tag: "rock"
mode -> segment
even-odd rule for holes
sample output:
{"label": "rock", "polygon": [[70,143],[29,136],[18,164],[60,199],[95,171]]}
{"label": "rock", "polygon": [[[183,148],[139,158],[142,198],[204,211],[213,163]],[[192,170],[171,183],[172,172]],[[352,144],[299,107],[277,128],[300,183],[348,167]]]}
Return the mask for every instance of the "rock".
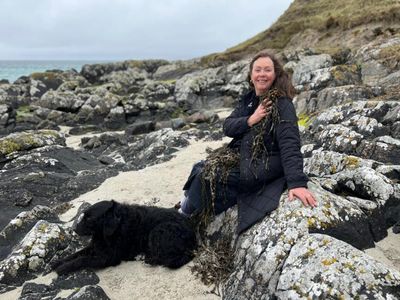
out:
{"label": "rock", "polygon": [[25,151],[41,147],[48,145],[65,145],[65,139],[62,135],[55,131],[47,130],[41,130],[37,131],[33,131],[20,133],[15,133],[11,134],[6,137],[0,139],[0,162],[10,159],[11,156],[15,156],[17,152]]}
{"label": "rock", "polygon": [[370,87],[357,86],[353,85],[345,85],[347,86],[333,87],[326,88],[319,92],[317,98],[315,107],[311,107],[306,111],[309,112],[313,111],[316,109],[324,109],[346,103],[346,102],[359,101],[364,101],[373,97],[376,96],[373,91]]}
{"label": "rock", "polygon": [[51,289],[50,287],[44,284],[37,284],[32,282],[28,282],[23,285],[23,288],[20,296],[17,300],[23,300],[44,299],[54,299],[58,293],[60,291]]}
{"label": "rock", "polygon": [[144,70],[136,68],[131,69],[121,70],[115,71],[101,76],[97,79],[101,83],[108,83],[119,84],[120,86],[119,90],[114,90],[115,93],[120,95],[125,94],[136,92],[145,86],[146,80],[149,76],[147,72]]}
{"label": "rock", "polygon": [[146,121],[142,122],[138,122],[128,126],[125,130],[125,134],[128,135],[135,135],[139,134],[148,133],[155,130],[155,123],[152,121]]}
{"label": "rock", "polygon": [[[380,214],[376,214],[381,206],[361,198],[347,197],[351,200],[324,191],[314,180],[309,187],[318,200],[318,206],[313,209],[306,208],[299,202],[286,202],[287,194],[282,194],[279,208],[237,238],[233,234],[236,224],[236,209],[231,209],[215,218],[214,222],[207,228],[207,240],[213,240],[227,237],[236,243],[232,272],[223,286],[224,299],[256,299],[276,297],[280,299],[327,296],[330,291],[333,296],[341,292],[351,298],[362,292],[377,295],[381,293],[392,293],[397,296],[400,279],[400,273],[389,269],[353,247],[361,249],[373,246],[373,241],[382,238],[382,234],[386,232],[385,225]],[[345,276],[359,279],[345,280],[349,285],[342,288],[339,279]],[[388,275],[385,281],[374,281],[381,274]],[[389,194],[381,192],[378,196],[382,200]],[[370,183],[377,179],[370,177]],[[311,276],[307,270],[313,269]],[[332,273],[342,275],[328,275]],[[297,281],[302,283],[297,286]]]}
{"label": "rock", "polygon": [[129,164],[125,167],[138,169],[168,160],[172,158],[171,153],[176,152],[178,147],[185,147],[189,143],[185,134],[166,128],[142,136],[141,138],[130,144],[128,148],[122,150],[121,154],[126,162]]}
{"label": "rock", "polygon": [[102,288],[98,286],[86,286],[76,291],[67,298],[65,299],[72,300],[89,300],[93,299],[100,300],[110,300],[110,299],[106,294]]}
{"label": "rock", "polygon": [[180,78],[184,75],[195,71],[199,69],[199,67],[196,60],[186,60],[184,61],[178,61],[163,65],[159,66],[155,72],[154,73],[153,77],[157,80],[164,80],[162,81],[172,80]]}
{"label": "rock", "polygon": [[312,156],[304,159],[304,170],[307,175],[312,176],[323,177],[327,175],[331,175],[342,171],[348,169],[353,169],[358,168],[363,166],[370,167],[376,166],[378,163],[375,161],[363,159],[358,157],[344,154],[332,151],[324,151],[320,149],[317,151],[313,151]]}
{"label": "rock", "polygon": [[384,163],[394,163],[392,164],[398,163],[398,158],[400,154],[400,140],[393,138],[389,136],[382,136],[376,138],[371,141],[362,141],[360,145],[357,150],[357,155],[358,155],[364,158],[373,158],[380,161]]}
{"label": "rock", "polygon": [[103,131],[99,125],[82,125],[71,128],[68,132],[68,134],[73,135],[80,135],[91,132],[94,133]]}
{"label": "rock", "polygon": [[361,70],[362,82],[367,85],[374,86],[379,84],[380,79],[388,75],[389,72],[386,67],[385,67],[380,63],[374,60],[363,62]]}
{"label": "rock", "polygon": [[343,152],[347,154],[356,154],[357,147],[360,143],[364,137],[364,136],[340,124],[336,125],[331,124],[327,126],[320,132],[316,135],[316,139],[320,141],[321,145],[324,149],[339,152]]}
{"label": "rock", "polygon": [[337,182],[339,186],[341,186],[342,190],[349,190],[355,195],[368,200],[375,201],[381,205],[382,205],[391,198],[394,193],[394,188],[392,183],[388,178],[369,167],[360,167],[353,170],[345,170],[338,173],[333,176],[333,177]]}
{"label": "rock", "polygon": [[354,298],[393,299],[400,297],[400,273],[387,267],[373,259],[369,256],[345,243],[325,235],[311,234],[300,239],[293,247],[283,265],[281,274],[277,283],[275,295],[277,299],[292,299],[315,298],[322,299],[333,298],[356,299]]}
{"label": "rock", "polygon": [[85,102],[85,100],[81,98],[72,91],[63,92],[55,91],[50,90],[43,95],[38,103],[40,106],[54,110],[58,110],[66,112],[76,113]]}
{"label": "rock", "polygon": [[384,87],[385,88],[391,88],[393,87],[398,89],[400,86],[400,71],[396,71],[398,72],[394,72],[383,78],[380,78],[378,82],[378,84]]}
{"label": "rock", "polygon": [[[93,155],[61,146],[49,146],[31,150],[23,154],[21,153],[15,158],[4,165],[1,170],[0,185],[0,204],[3,210],[0,219],[0,228],[4,227],[9,221],[22,211],[39,204],[53,207],[61,202],[72,200],[79,195],[88,191],[96,187],[107,178],[117,174],[117,170],[107,168],[96,159]],[[22,205],[25,207],[15,206],[20,205],[22,197],[28,198],[29,202]]]}
{"label": "rock", "polygon": [[113,72],[113,71],[126,70],[126,65],[123,64],[125,63],[108,63],[106,64],[87,64],[82,67],[81,74],[84,77],[91,83],[93,83],[97,82],[99,78],[105,74],[107,74]]}
{"label": "rock", "polygon": [[46,206],[37,205],[31,210],[22,212],[9,222],[2,230],[0,234],[0,245],[1,249],[0,256],[0,260],[4,259],[11,251],[11,249],[18,241],[22,239],[31,228],[40,220],[45,220],[51,222],[58,222],[59,219],[55,212],[50,208]]}
{"label": "rock", "polygon": [[10,127],[15,126],[15,118],[16,114],[14,110],[9,105],[5,104],[0,104],[0,135],[1,137],[1,132],[7,132],[6,129]]}
{"label": "rock", "polygon": [[46,221],[39,221],[36,224],[23,239],[20,244],[14,247],[13,251],[7,258],[0,262],[0,283],[10,285],[20,285],[27,280],[35,277],[35,274],[42,272],[45,268],[46,263],[48,263],[53,256],[56,250],[67,248],[68,244],[72,242],[71,236],[64,229],[58,225],[50,223]]}
{"label": "rock", "polygon": [[208,122],[212,123],[218,121],[219,119],[218,115],[212,111],[200,111],[202,112],[197,112],[187,117],[185,121],[189,123],[203,123]]}
{"label": "rock", "polygon": [[332,59],[330,55],[324,54],[319,55],[314,55],[301,57],[300,61],[296,65],[294,69],[292,79],[294,86],[301,86],[307,83],[311,82],[312,78],[314,78],[314,86],[316,85],[320,86],[321,83],[317,84],[317,82],[322,82],[327,81],[331,78],[329,73],[328,68],[332,66]]}
{"label": "rock", "polygon": [[113,130],[119,129],[123,128],[126,124],[125,113],[124,109],[121,105],[116,107],[112,108],[109,113],[106,117],[104,121],[104,124],[105,128]]}

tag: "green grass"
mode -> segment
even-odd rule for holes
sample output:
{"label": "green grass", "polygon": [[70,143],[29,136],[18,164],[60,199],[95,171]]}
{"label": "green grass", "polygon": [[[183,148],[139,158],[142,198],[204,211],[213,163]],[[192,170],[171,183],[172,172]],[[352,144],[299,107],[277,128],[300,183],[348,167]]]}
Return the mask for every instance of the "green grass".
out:
{"label": "green grass", "polygon": [[249,39],[238,45],[228,49],[224,52],[211,54],[202,58],[201,63],[208,65],[216,65],[237,60],[247,55],[255,53],[264,49],[273,49],[282,50],[294,35],[308,29],[312,29],[321,33],[321,37],[325,36],[327,37],[331,36],[336,32],[340,32],[361,25],[377,22],[381,22],[387,24],[397,24],[400,17],[400,2],[397,0],[356,0],[352,1],[344,0],[295,0],[280,18],[268,29]]}

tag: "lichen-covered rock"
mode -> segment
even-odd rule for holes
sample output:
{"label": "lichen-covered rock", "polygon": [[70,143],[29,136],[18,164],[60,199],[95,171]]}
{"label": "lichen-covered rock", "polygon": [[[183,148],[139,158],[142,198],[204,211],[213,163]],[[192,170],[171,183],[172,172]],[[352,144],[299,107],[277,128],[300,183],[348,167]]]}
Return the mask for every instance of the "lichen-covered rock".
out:
{"label": "lichen-covered rock", "polygon": [[320,132],[316,135],[316,139],[320,141],[321,145],[324,149],[339,152],[343,152],[347,154],[356,154],[357,147],[363,139],[364,137],[363,135],[356,132],[343,125],[328,125]]}
{"label": "lichen-covered rock", "polygon": [[8,134],[12,129],[15,125],[16,119],[16,111],[10,106],[6,104],[0,104],[0,137],[4,134]]}
{"label": "lichen-covered rock", "polygon": [[59,110],[65,112],[69,112],[76,113],[85,102],[85,99],[83,99],[72,91],[67,91],[63,92],[50,90],[43,95],[39,100],[38,104],[42,107],[54,110]]}
{"label": "lichen-covered rock", "polygon": [[[225,83],[224,79],[218,74],[222,68],[220,66],[219,68],[205,69],[207,70],[199,71],[186,75],[176,81],[175,90],[175,98],[178,103],[183,102],[187,105],[188,109],[200,109],[204,107],[208,107],[212,104],[206,101],[208,96],[214,95],[218,95],[218,91]],[[220,102],[220,106],[222,106]]]}
{"label": "lichen-covered rock", "polygon": [[139,88],[143,88],[147,82],[148,74],[145,70],[140,69],[136,68],[130,68],[126,70],[115,71],[104,75],[97,80],[101,83],[107,83],[109,82],[119,84],[121,87],[121,89],[117,90],[117,94],[126,94],[137,91]]}
{"label": "lichen-covered rock", "polygon": [[278,299],[367,299],[400,299],[400,273],[387,267],[364,253],[341,241],[325,235],[317,234],[312,234],[301,237],[292,248],[282,267],[274,296]]}
{"label": "lichen-covered rock", "polygon": [[184,147],[188,145],[187,135],[177,132],[169,128],[165,128],[145,135],[136,141],[130,144],[128,148],[124,149],[120,152],[124,159],[129,164],[125,167],[132,168],[132,167],[141,168],[168,160],[172,158],[171,154],[177,151],[177,147]]}
{"label": "lichen-covered rock", "polygon": [[33,277],[44,270],[46,263],[48,263],[58,249],[65,249],[72,241],[71,233],[70,235],[61,226],[41,220],[35,225],[23,239],[13,250],[11,254],[7,258],[0,262],[0,283],[11,285],[20,285],[25,281]]}
{"label": "lichen-covered rock", "polygon": [[122,62],[116,62],[118,63],[114,63],[92,64],[87,64],[82,67],[81,74],[84,77],[91,83],[93,83],[97,82],[100,77],[106,74],[108,74],[112,72],[122,70],[126,70],[126,65]]}
{"label": "lichen-covered rock", "polygon": [[[310,182],[309,187],[318,200],[318,206],[313,209],[303,207],[300,201],[292,202],[287,202],[287,194],[282,195],[280,206],[268,216],[248,230],[240,235],[237,241],[234,263],[235,268],[229,278],[224,285],[224,299],[269,299],[275,295],[281,272],[287,258],[293,250],[293,246],[297,244],[303,237],[307,238],[310,232],[324,233],[340,239],[358,248],[373,247],[374,234],[368,224],[371,220],[357,204],[342,197],[323,190],[320,186]],[[217,236],[225,233],[221,227],[234,228],[234,221],[229,221],[230,226],[226,226],[226,222],[235,218],[230,218],[230,211],[218,217],[208,230],[210,236]],[[382,221],[377,220],[377,226],[385,227]],[[310,251],[309,255],[313,255],[313,250],[306,249],[304,251]],[[377,207],[371,206],[371,210]],[[329,280],[336,280],[334,277]]]}
{"label": "lichen-covered rock", "polygon": [[310,85],[311,89],[320,88],[327,84],[332,77],[329,71],[329,67],[331,67],[333,62],[331,56],[327,54],[322,54],[320,55],[314,55],[301,57],[299,61],[294,68],[292,80],[295,87],[299,90],[305,90],[304,85]]}
{"label": "lichen-covered rock", "polygon": [[[330,87],[326,88],[322,90],[318,93],[317,102],[316,108],[320,109],[324,109],[346,103],[355,101],[366,100],[376,96],[375,91],[370,87],[359,86],[353,85],[344,85],[346,86]],[[315,110],[313,109],[309,109],[310,112]]]}
{"label": "lichen-covered rock", "polygon": [[55,131],[49,130],[39,130],[37,131],[33,131],[17,133],[14,133],[0,139],[0,161],[4,161],[7,157],[11,155],[15,152],[25,151],[49,145],[65,145],[65,138],[59,133]]}
{"label": "lichen-covered rock", "polygon": [[0,235],[0,260],[5,258],[11,251],[11,248],[40,220],[45,220],[51,222],[56,222],[60,220],[54,210],[46,206],[38,205],[31,210],[22,212],[13,219],[1,230]]}
{"label": "lichen-covered rock", "polygon": [[398,158],[400,154],[400,139],[395,139],[389,136],[381,136],[369,141],[366,140],[362,141],[357,150],[357,155],[364,158],[371,158],[375,159],[384,163],[394,163],[392,164],[398,163]]}
{"label": "lichen-covered rock", "polygon": [[392,197],[394,193],[394,189],[393,184],[388,178],[369,167],[362,167],[352,170],[345,170],[338,173],[333,176],[333,177],[343,189],[346,189],[359,196],[365,199],[371,200],[376,202],[382,205]]}
{"label": "lichen-covered rock", "polygon": [[358,157],[332,151],[324,151],[319,149],[318,151],[313,151],[311,157],[304,159],[304,172],[310,176],[325,177],[323,176],[334,174],[346,169],[352,169],[364,166],[371,167],[375,166],[378,164],[376,161],[363,159]]}

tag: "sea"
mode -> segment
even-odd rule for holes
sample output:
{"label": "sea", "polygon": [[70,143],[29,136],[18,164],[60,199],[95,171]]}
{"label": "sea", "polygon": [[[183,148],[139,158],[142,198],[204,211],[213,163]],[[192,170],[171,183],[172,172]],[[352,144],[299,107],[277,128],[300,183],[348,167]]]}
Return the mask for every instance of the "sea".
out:
{"label": "sea", "polygon": [[0,60],[0,79],[7,79],[11,83],[17,79],[22,76],[27,76],[33,73],[38,72],[43,72],[47,70],[55,70],[53,69],[64,70],[74,69],[79,72],[80,72],[83,65],[87,64],[104,63],[111,61],[95,61],[73,60]]}

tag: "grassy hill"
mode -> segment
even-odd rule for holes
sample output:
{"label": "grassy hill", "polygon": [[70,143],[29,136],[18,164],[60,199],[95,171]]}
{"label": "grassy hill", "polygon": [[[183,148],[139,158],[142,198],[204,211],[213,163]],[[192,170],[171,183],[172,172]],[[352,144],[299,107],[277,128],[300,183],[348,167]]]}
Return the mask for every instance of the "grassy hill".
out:
{"label": "grassy hill", "polygon": [[264,49],[271,49],[282,50],[288,47],[303,47],[328,48],[337,46],[354,48],[364,43],[365,39],[382,34],[400,34],[400,0],[295,0],[278,20],[269,28],[246,41],[223,52],[211,54],[202,58],[202,64],[209,65],[218,65],[235,61]]}

